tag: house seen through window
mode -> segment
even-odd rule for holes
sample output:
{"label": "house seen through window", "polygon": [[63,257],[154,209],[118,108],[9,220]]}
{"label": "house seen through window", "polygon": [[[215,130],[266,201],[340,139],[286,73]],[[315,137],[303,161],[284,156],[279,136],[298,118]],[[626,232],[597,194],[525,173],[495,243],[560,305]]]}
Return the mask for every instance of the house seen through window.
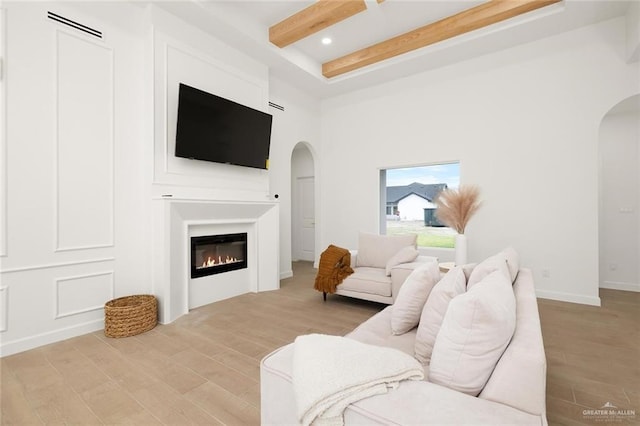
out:
{"label": "house seen through window", "polygon": [[381,234],[394,235],[417,234],[417,246],[450,248],[454,247],[456,232],[440,223],[435,215],[436,207],[434,200],[441,191],[447,188],[457,188],[459,184],[459,162],[402,168],[393,168],[381,170],[381,211],[386,211],[385,220],[381,220]]}

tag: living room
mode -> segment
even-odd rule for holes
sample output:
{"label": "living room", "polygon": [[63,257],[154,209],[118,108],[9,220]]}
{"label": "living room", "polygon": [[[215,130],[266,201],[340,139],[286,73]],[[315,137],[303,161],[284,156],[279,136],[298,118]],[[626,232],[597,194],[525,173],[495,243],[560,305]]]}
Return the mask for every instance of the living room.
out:
{"label": "living room", "polygon": [[[177,4],[77,2],[47,3],[4,2],[0,11],[2,68],[0,113],[1,228],[0,351],[4,357],[103,329],[103,305],[109,298],[148,292],[160,296],[162,323],[174,320],[193,308],[184,292],[182,238],[171,231],[186,226],[248,228],[263,233],[252,248],[261,263],[242,287],[208,296],[217,301],[246,293],[275,290],[293,274],[293,151],[303,145],[311,154],[314,169],[299,173],[315,177],[315,260],[328,244],[356,248],[359,231],[378,233],[380,218],[380,169],[459,161],[461,182],[477,184],[482,190],[483,206],[468,227],[469,260],[479,261],[508,246],[516,247],[525,266],[532,269],[538,298],[599,307],[601,287],[640,292],[638,212],[638,188],[637,101],[640,93],[637,3],[616,3],[620,11],[583,26],[509,46],[495,33],[486,34],[500,47],[490,52],[452,59],[445,54],[455,43],[427,47],[429,60],[416,72],[338,93],[342,81],[315,83],[316,78],[287,79],[274,71],[268,56],[252,56],[230,42],[238,30],[212,3],[208,13],[181,12]],[[257,170],[175,158],[175,121],[180,81],[273,114],[269,170]],[[100,32],[99,38],[51,19],[49,11]],[[625,182],[622,199],[610,200],[611,189]],[[622,172],[611,182],[603,182],[602,169]],[[603,235],[602,229],[624,224],[626,228]],[[621,140],[629,150],[608,148]],[[602,209],[610,202],[616,211],[610,214]]]}

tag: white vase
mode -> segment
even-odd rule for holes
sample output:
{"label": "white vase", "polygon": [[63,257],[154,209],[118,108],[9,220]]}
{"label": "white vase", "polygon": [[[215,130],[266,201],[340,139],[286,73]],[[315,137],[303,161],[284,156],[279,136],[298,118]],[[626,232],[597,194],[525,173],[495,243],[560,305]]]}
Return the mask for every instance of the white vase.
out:
{"label": "white vase", "polygon": [[467,240],[466,235],[462,234],[457,234],[455,240],[455,265],[463,265],[467,263]]}

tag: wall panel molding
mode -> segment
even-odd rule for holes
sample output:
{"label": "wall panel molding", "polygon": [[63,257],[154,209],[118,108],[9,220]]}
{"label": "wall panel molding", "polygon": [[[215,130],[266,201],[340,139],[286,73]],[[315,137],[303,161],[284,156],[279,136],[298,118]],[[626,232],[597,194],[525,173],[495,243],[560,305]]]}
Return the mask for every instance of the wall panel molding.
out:
{"label": "wall panel molding", "polygon": [[55,110],[56,120],[54,179],[55,185],[55,213],[54,252],[114,247],[114,214],[115,210],[114,195],[114,103],[114,50],[100,41],[95,41],[58,29],[55,33],[55,48],[56,78],[55,82],[56,100]]}
{"label": "wall panel molding", "polygon": [[105,302],[114,298],[114,270],[55,279],[56,306],[55,313],[55,319],[57,319],[103,309]]}
{"label": "wall panel molding", "polygon": [[109,257],[103,258],[81,260],[75,261],[52,263],[20,267],[3,269],[1,272],[2,275],[6,274],[39,270],[44,269],[50,269],[95,263],[100,263],[113,261],[116,259],[113,257]]}
{"label": "wall panel molding", "polygon": [[[256,109],[267,111],[268,94],[266,88],[256,79],[242,72],[214,59],[186,47],[181,47],[176,44],[166,42],[164,49],[164,87],[166,99],[172,99],[172,91],[177,91],[177,86],[172,78],[175,71],[174,64],[191,61],[203,70],[208,70],[210,75],[216,75],[218,80],[225,82],[214,93],[218,95],[239,103],[244,104]],[[189,176],[190,171],[177,169],[170,161],[174,156],[175,146],[169,142],[175,140],[175,120],[168,115],[173,112],[173,108],[169,108],[167,101],[163,112],[165,125],[163,154],[164,158],[163,173]],[[237,90],[227,92],[229,87],[242,88],[241,92]],[[175,57],[175,61],[170,60]]]}
{"label": "wall panel molding", "polygon": [[[263,194],[268,192],[268,177],[264,170],[254,169],[223,164],[180,158],[174,156],[179,83],[183,83],[265,112],[268,112],[268,69],[259,63],[248,65],[254,59],[246,58],[240,61],[232,53],[227,62],[226,55],[212,50],[199,42],[188,43],[156,30],[153,37],[154,63],[156,71],[154,85],[154,106],[153,183],[184,187],[231,191],[244,191]],[[242,52],[235,52],[242,56]]]}
{"label": "wall panel molding", "polygon": [[2,286],[0,289],[0,332],[8,331],[8,324],[9,290],[9,286]]}

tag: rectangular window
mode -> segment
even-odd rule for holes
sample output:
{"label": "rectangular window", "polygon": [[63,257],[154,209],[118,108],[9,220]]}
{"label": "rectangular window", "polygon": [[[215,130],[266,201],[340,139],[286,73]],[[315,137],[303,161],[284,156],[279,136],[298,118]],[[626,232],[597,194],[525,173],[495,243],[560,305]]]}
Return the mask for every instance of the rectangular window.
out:
{"label": "rectangular window", "polygon": [[453,248],[455,243],[455,230],[446,227],[437,220],[435,198],[443,190],[449,188],[457,188],[459,184],[460,167],[459,162],[402,168],[390,168],[381,171],[381,210],[386,212],[386,220],[381,222],[381,234],[394,235],[417,234],[418,247],[430,247]]}

